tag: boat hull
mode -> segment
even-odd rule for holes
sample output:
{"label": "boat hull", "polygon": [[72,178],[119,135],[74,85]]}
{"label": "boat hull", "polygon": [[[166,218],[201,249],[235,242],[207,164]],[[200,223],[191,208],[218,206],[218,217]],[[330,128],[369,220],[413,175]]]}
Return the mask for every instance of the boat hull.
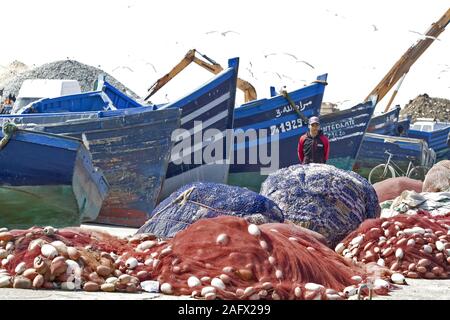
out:
{"label": "boat hull", "polygon": [[156,204],[166,172],[171,150],[173,144],[171,138],[172,132],[180,126],[180,111],[175,109],[159,110],[135,109],[125,110],[111,116],[111,112],[105,112],[102,117],[95,120],[86,120],[64,124],[57,124],[37,127],[37,129],[48,132],[82,138],[92,155],[93,163],[103,171],[110,186],[110,191],[95,222],[123,226],[138,227],[145,223]]}
{"label": "boat hull", "polygon": [[450,147],[449,143],[450,135],[450,125],[448,127],[429,132],[410,129],[408,135],[409,137],[417,139],[422,139],[427,142],[428,146],[433,149],[436,153],[436,160],[437,162],[450,159]]}
{"label": "boat hull", "polygon": [[[254,101],[235,109],[233,158],[228,179],[228,184],[246,187],[258,193],[261,184],[269,174],[281,168],[289,166],[298,162],[297,150],[298,140],[307,130],[307,123],[296,112],[284,96],[279,95],[271,98]],[[319,82],[298,90],[288,93],[290,99],[306,119],[319,114],[325,87],[326,75],[318,77]]]}
{"label": "boat hull", "polygon": [[410,160],[416,166],[422,166],[431,167],[435,161],[435,155],[433,151],[429,149],[427,143],[420,139],[415,139],[407,137],[398,137],[368,133],[364,138],[360,153],[355,167],[355,171],[364,177],[368,178],[370,171],[376,166],[383,163],[386,163],[388,156],[385,152],[387,151],[393,154],[392,161],[402,170],[406,173]]}
{"label": "boat hull", "polygon": [[[181,141],[174,144],[164,183],[159,199],[161,201],[181,187],[186,184],[199,181],[204,182],[226,183],[228,177],[230,152],[226,151],[226,138],[227,130],[233,129],[233,116],[235,100],[238,65],[238,59],[230,59],[229,68],[195,91],[180,100],[162,107],[164,109],[178,109],[182,111],[180,128],[184,133]],[[205,157],[208,145],[206,137],[213,131],[219,136],[216,142],[221,144],[222,155],[216,157],[210,162]]]}
{"label": "boat hull", "polygon": [[352,170],[361,147],[362,142],[375,108],[375,105],[371,102],[367,102],[348,109],[323,116],[321,116],[321,127],[325,135],[329,138],[330,146],[330,152],[327,164],[333,165],[337,168],[350,171]]}
{"label": "boat hull", "polygon": [[[79,226],[83,220],[80,215],[77,201],[74,192],[74,188],[70,185],[61,185],[57,186],[0,186],[0,195],[1,211],[0,226],[12,229],[27,229],[33,226],[45,226],[50,225],[56,227]],[[98,211],[101,209],[99,205]]]}
{"label": "boat hull", "polygon": [[399,134],[398,130],[398,126],[400,114],[400,106],[387,112],[373,117],[370,122],[368,127],[367,132],[372,133],[386,135],[398,136]]}
{"label": "boat hull", "polygon": [[1,206],[0,225],[10,228],[29,228],[35,225],[40,226],[53,225],[58,227],[77,226],[82,222],[96,218],[108,191],[108,186],[104,177],[92,164],[90,156],[81,141],[65,137],[25,131],[20,130],[15,133],[6,145],[0,152],[0,165],[2,169],[0,175],[0,200]]}

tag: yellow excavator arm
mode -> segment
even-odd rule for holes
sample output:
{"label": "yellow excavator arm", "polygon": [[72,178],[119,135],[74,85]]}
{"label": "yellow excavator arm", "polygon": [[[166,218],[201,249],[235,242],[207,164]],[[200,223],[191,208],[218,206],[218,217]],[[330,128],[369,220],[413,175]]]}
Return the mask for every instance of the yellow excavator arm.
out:
{"label": "yellow excavator arm", "polygon": [[[415,62],[426,50],[439,35],[444,31],[450,20],[450,8],[446,12],[437,22],[433,23],[422,39],[408,49],[403,55],[395,64],[386,75],[379,83],[369,94],[366,99],[367,102],[372,95],[376,95],[378,103],[383,98],[400,79],[403,79],[408,72],[410,68]],[[385,112],[388,110],[399,88],[397,88],[386,107]],[[401,85],[400,81],[399,85]]]}
{"label": "yellow excavator arm", "polygon": [[[183,59],[168,73],[156,81],[148,90],[148,94],[145,98],[145,102],[146,101],[179,73],[186,68],[189,64],[193,62],[197,64],[210,72],[217,74],[224,70],[219,64],[207,56],[200,53],[194,49],[190,49],[187,53]],[[237,80],[237,87],[244,92],[245,102],[247,102],[258,99],[255,88],[248,82],[239,78]],[[208,62],[202,60],[195,56],[196,53],[199,53],[202,57],[208,61]]]}

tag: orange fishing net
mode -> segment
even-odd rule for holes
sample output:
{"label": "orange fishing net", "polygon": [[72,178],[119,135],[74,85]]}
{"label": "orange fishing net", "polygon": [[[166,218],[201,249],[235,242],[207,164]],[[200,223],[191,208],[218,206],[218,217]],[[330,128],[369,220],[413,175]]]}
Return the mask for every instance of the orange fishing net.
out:
{"label": "orange fishing net", "polygon": [[377,262],[380,266],[385,266],[396,272],[400,272],[407,277],[414,278],[425,278],[429,279],[448,278],[450,270],[450,236],[449,232],[450,224],[450,214],[443,216],[432,216],[426,212],[422,211],[415,215],[405,215],[401,214],[387,219],[373,219],[365,221],[359,228],[347,236],[336,248],[337,252],[348,258],[363,262]]}
{"label": "orange fishing net", "polygon": [[[3,244],[13,244],[9,248],[13,257],[5,266],[12,276],[10,285],[19,288],[56,288],[132,292],[140,290],[148,280],[158,281],[159,290],[165,294],[188,295],[210,299],[344,299],[355,294],[361,284],[367,283],[379,294],[386,294],[393,286],[380,278],[387,279],[391,273],[373,265],[369,268],[340,256],[323,244],[320,237],[295,225],[275,223],[256,226],[239,217],[222,216],[216,218],[200,220],[167,241],[158,241],[153,235],[141,234],[127,240],[96,232],[90,232],[75,228],[59,230],[53,234],[47,234],[40,228],[23,231],[12,231],[0,234]],[[366,289],[361,291],[362,295],[369,294]]]}

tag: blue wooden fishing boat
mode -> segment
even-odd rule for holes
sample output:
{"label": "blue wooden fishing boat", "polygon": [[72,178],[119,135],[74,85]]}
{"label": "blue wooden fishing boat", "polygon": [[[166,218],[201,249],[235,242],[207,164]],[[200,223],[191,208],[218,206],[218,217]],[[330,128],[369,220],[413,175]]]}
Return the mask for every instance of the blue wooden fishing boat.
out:
{"label": "blue wooden fishing boat", "polygon": [[308,117],[319,115],[322,100],[326,84],[327,74],[318,77],[316,82],[310,85],[283,95],[277,95],[271,88],[271,98],[252,101],[236,108],[234,118],[235,137],[232,162],[228,180],[229,184],[246,187],[255,191],[259,191],[260,185],[270,173],[280,168],[289,166],[298,162],[297,152],[298,138],[306,132],[308,127],[307,122]]}
{"label": "blue wooden fishing boat", "polygon": [[[378,164],[381,159],[387,155],[383,152],[385,151],[394,152],[394,160],[400,157],[403,157],[401,164],[406,169],[408,165],[407,157],[411,157],[411,154],[407,152],[402,156],[402,150],[420,150],[424,151],[425,149],[419,148],[416,140],[410,140],[411,146],[407,147],[409,139],[402,140],[402,146],[400,147],[393,145],[392,143],[388,144],[385,143],[385,139],[388,139],[387,141],[395,141],[388,138],[391,137],[407,137],[409,132],[411,119],[410,118],[400,119],[400,107],[398,106],[395,108],[382,114],[372,117],[366,133],[377,134],[378,139],[375,139],[373,135],[372,138],[363,139],[360,153],[358,155],[354,165],[354,171],[367,178],[369,173],[373,166]],[[366,152],[375,147],[379,149],[376,150],[384,150],[377,156],[372,155],[372,152]],[[419,151],[416,151],[415,159],[419,159]],[[426,157],[421,155],[420,155],[420,157]]]}
{"label": "blue wooden fishing boat", "polygon": [[450,159],[450,123],[440,122],[429,120],[424,120],[418,119],[419,121],[414,122],[411,127],[407,135],[412,138],[422,139],[427,142],[429,147],[433,149],[436,153],[436,161],[446,160]]}
{"label": "blue wooden fishing boat", "polygon": [[401,110],[399,106],[389,111],[373,117],[370,122],[368,127],[367,132],[372,133],[387,135],[398,136],[399,134],[398,126],[400,110]]}
{"label": "blue wooden fishing boat", "polygon": [[[105,201],[96,222],[110,224],[139,227],[148,219],[148,215],[154,208],[164,180],[172,146],[171,133],[180,126],[180,110],[156,110],[152,107],[143,106],[106,83],[101,85],[105,90],[38,100],[22,110],[22,114],[0,117],[0,121],[7,119],[28,128],[35,130],[82,138],[88,146],[96,166],[102,169],[111,187],[109,195]],[[115,103],[126,109],[117,109]]]}
{"label": "blue wooden fishing boat", "polygon": [[406,137],[409,135],[409,131],[411,126],[411,117],[406,117],[408,118],[400,119],[397,123],[396,132],[398,136],[402,136]]}
{"label": "blue wooden fishing boat", "polygon": [[[227,130],[233,129],[233,120],[237,77],[239,62],[238,58],[229,59],[229,67],[192,93],[179,100],[160,107],[160,109],[182,109],[181,126],[182,132],[178,137],[184,140],[175,142],[160,198],[162,200],[182,186],[189,183],[199,181],[221,183],[226,183],[228,176],[231,151],[226,146]],[[211,139],[217,144],[222,145],[219,152],[214,155],[213,162],[204,157],[208,152],[208,147]]]}
{"label": "blue wooden fishing boat", "polygon": [[[148,215],[154,208],[164,180],[172,146],[171,134],[180,126],[180,111],[175,109],[161,110],[153,110],[149,108],[132,108],[127,109],[95,112],[48,114],[47,120],[44,115],[38,116],[32,114],[15,115],[19,122],[33,127],[33,130],[75,137],[83,139],[92,155],[93,161],[96,166],[102,169],[111,187],[109,194],[103,205],[96,222],[110,224],[136,227],[140,226],[148,219]],[[81,100],[90,99],[90,95],[76,97]],[[53,103],[60,98],[48,99],[48,103]],[[69,121],[62,122],[63,117],[70,117]],[[45,106],[44,101],[40,101],[41,106]],[[55,122],[59,114],[61,119]],[[77,114],[82,118],[76,119]]]}
{"label": "blue wooden fishing boat", "polygon": [[[226,130],[233,128],[233,115],[239,59],[229,59],[229,68],[223,71],[201,87],[177,101],[168,104],[157,106],[143,106],[125,95],[105,81],[99,80],[97,87],[97,91],[52,99],[44,99],[30,105],[24,113],[59,112],[80,112],[96,110],[130,110],[135,109],[140,110],[144,108],[161,110],[174,109],[181,110],[181,130],[179,137],[183,140],[175,142],[160,197],[162,199],[169,195],[180,187],[188,183],[198,181],[225,183],[228,176],[230,152],[227,152],[225,144]],[[213,163],[208,162],[203,155],[207,147],[210,143],[202,138],[212,129],[216,131],[215,138],[223,141],[224,146],[222,156],[216,156]],[[77,100],[86,99],[83,103]]]}
{"label": "blue wooden fishing boat", "polygon": [[406,173],[410,161],[415,166],[424,166],[429,168],[436,162],[436,154],[428,145],[424,140],[407,137],[390,136],[370,133],[366,133],[354,170],[361,175],[367,178],[371,170],[376,166],[387,162],[388,156],[387,152],[392,154],[392,161],[402,170]]}
{"label": "blue wooden fishing boat", "polygon": [[50,225],[58,227],[79,226],[81,222],[95,220],[107,195],[108,185],[102,173],[94,167],[91,157],[81,140],[51,134],[20,130],[11,124],[5,124],[6,133],[0,132],[1,143],[0,158],[0,202],[1,206],[0,223],[2,227],[25,229],[35,226],[45,226]]}
{"label": "blue wooden fishing boat", "polygon": [[330,152],[327,164],[333,165],[344,170],[352,170],[360,150],[363,139],[372,117],[375,107],[375,101],[368,101],[348,109],[321,116],[320,115],[322,132],[329,138],[330,144]]}

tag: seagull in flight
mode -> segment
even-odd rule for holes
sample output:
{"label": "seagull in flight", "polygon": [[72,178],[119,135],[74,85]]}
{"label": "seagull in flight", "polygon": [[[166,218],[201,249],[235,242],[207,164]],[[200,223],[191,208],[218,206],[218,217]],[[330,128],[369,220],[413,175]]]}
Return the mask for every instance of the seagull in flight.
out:
{"label": "seagull in flight", "polygon": [[341,17],[342,19],[346,19],[344,16],[338,15],[338,13],[330,11],[331,10],[326,9],[326,11],[336,17]]}
{"label": "seagull in flight", "polygon": [[117,70],[118,69],[126,69],[130,71],[130,72],[134,72],[130,67],[126,66],[118,66],[112,70],[113,72]]}
{"label": "seagull in flight", "polygon": [[145,65],[150,65],[153,69],[156,74],[157,72],[157,71],[155,67],[152,63],[146,62]]}
{"label": "seagull in flight", "polygon": [[299,60],[298,59],[294,54],[284,52],[283,54],[291,57],[295,59],[295,60]]}
{"label": "seagull in flight", "polygon": [[278,77],[281,81],[282,79],[281,75],[277,72],[273,72],[265,71],[264,74],[270,73],[278,76]]}
{"label": "seagull in flight", "polygon": [[267,58],[269,56],[273,55],[277,55],[277,53],[272,53],[268,54],[265,54],[264,57]]}
{"label": "seagull in flight", "polygon": [[250,68],[246,68],[247,72],[248,71],[252,78],[255,78],[253,73]]}
{"label": "seagull in flight", "polygon": [[426,38],[440,41],[441,40],[436,37],[431,36],[427,35],[424,34],[416,31],[410,30],[408,30],[409,32],[414,33],[419,35],[424,39]]}
{"label": "seagull in flight", "polygon": [[290,80],[293,81],[293,78],[290,77],[284,74],[281,74],[282,77]]}
{"label": "seagull in flight", "polygon": [[204,34],[207,34],[220,33],[221,35],[225,37],[228,33],[234,33],[239,35],[241,34],[237,32],[232,30],[224,31],[222,32],[215,30],[211,31],[209,31]]}
{"label": "seagull in flight", "polygon": [[299,63],[303,63],[307,65],[313,69],[315,69],[315,67],[311,64],[306,61],[302,60],[298,60],[295,62]]}
{"label": "seagull in flight", "polygon": [[[284,52],[281,54],[289,56],[296,60],[295,62],[298,63],[303,63],[307,65],[313,69],[315,69],[315,67],[311,64],[306,61],[302,60],[300,60],[293,54],[285,52]],[[278,53],[270,53],[265,55],[264,54],[265,58],[266,58],[272,55],[278,55]]]}
{"label": "seagull in flight", "polygon": [[376,25],[373,24],[371,25],[373,28],[374,33],[376,31],[378,31],[378,29]]}
{"label": "seagull in flight", "polygon": [[[293,54],[284,52],[282,53],[281,54],[289,56],[296,60],[298,60],[298,58]],[[266,58],[273,55],[278,55],[281,53],[268,53],[270,54],[265,54],[264,57]]]}

